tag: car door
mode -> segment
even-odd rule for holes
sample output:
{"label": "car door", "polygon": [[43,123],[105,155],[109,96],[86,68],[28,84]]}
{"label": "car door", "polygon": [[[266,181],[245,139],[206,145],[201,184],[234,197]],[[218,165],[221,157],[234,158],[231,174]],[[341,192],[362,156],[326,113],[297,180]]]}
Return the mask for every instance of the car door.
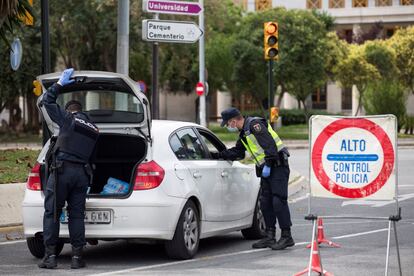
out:
{"label": "car door", "polygon": [[222,185],[221,181],[217,176],[217,162],[209,159],[206,151],[198,135],[197,135],[192,127],[187,127],[176,131],[175,135],[176,135],[183,149],[175,150],[176,155],[181,160],[181,164],[190,171],[191,177],[195,184],[201,203],[203,210],[205,221],[219,221],[221,217],[222,211],[221,201]]}
{"label": "car door", "polygon": [[[234,221],[242,219],[251,214],[256,202],[257,192],[257,186],[252,184],[253,177],[255,177],[254,170],[251,166],[244,165],[237,161],[217,160],[217,167],[218,177],[217,177],[222,184],[222,215],[220,219],[222,221]],[[225,149],[225,147],[215,135],[206,129],[198,128],[197,130],[205,146],[209,152],[209,156],[211,156],[211,152],[219,152]]]}
{"label": "car door", "polygon": [[[139,86],[127,76],[120,74],[109,72],[85,71],[75,71],[72,77],[75,81],[74,83],[63,87],[60,92],[57,99],[57,103],[62,107],[69,101],[74,99],[80,101],[83,107],[83,110],[100,129],[108,128],[125,130],[129,134],[133,134],[145,136],[149,141],[151,136],[150,131],[151,125],[151,121],[149,105],[145,95],[140,90]],[[53,73],[38,76],[37,79],[42,85],[43,94],[39,96],[37,104],[49,130],[51,135],[57,135],[59,131],[59,127],[50,118],[41,102],[46,91],[50,86],[57,82],[61,73]]]}

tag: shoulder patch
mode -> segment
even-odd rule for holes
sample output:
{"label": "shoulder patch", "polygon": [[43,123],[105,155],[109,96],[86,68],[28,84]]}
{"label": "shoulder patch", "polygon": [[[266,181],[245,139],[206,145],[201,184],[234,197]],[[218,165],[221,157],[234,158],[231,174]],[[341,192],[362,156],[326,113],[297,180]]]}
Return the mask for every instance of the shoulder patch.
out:
{"label": "shoulder patch", "polygon": [[262,128],[260,124],[261,123],[257,123],[253,125],[253,129],[257,132],[260,132]]}

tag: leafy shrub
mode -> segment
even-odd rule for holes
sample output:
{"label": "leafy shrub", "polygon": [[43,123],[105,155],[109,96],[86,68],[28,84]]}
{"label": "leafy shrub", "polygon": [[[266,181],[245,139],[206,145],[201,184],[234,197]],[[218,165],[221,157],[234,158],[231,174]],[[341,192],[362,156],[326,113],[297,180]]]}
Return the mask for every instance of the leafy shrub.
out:
{"label": "leafy shrub", "polygon": [[366,111],[367,115],[393,114],[397,117],[398,121],[398,130],[400,130],[406,115],[406,105],[407,95],[403,86],[396,81],[388,80],[384,80],[382,81],[374,82],[369,85],[364,95],[363,102],[364,107]]}

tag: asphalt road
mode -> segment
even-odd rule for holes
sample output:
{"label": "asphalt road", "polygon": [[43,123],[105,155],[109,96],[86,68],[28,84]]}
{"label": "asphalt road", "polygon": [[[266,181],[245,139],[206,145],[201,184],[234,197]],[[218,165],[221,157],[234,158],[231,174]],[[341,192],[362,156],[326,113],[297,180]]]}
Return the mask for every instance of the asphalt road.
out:
{"label": "asphalt road", "polygon": [[[293,218],[293,234],[297,245],[292,248],[279,252],[268,250],[251,250],[251,241],[244,240],[239,232],[235,232],[201,241],[198,255],[193,260],[181,261],[170,260],[165,256],[162,245],[144,245],[125,241],[103,242],[96,246],[88,246],[85,252],[88,268],[77,271],[70,271],[70,247],[66,245],[59,259],[58,270],[46,271],[37,268],[38,260],[30,255],[24,241],[16,241],[0,243],[0,275],[127,275],[279,275],[292,275],[307,267],[310,251],[304,247],[310,241],[312,224],[304,219],[308,209],[308,202],[305,189],[291,198],[290,206]],[[324,221],[325,237],[340,244],[340,249],[321,245],[320,250],[323,268],[335,275],[384,275],[386,253],[388,221],[331,219]],[[399,164],[400,203],[403,218],[397,225],[403,275],[414,275],[414,204],[414,185],[413,180],[414,148],[399,149]],[[395,213],[396,207],[392,204],[385,205],[374,203],[369,205],[353,204],[343,205],[343,200],[328,200],[316,199],[312,201],[313,210],[319,214],[332,214],[341,215],[350,214],[376,216],[388,216]],[[291,167],[308,178],[308,150],[292,150]],[[397,257],[393,231],[392,232],[389,275],[398,275]]]}

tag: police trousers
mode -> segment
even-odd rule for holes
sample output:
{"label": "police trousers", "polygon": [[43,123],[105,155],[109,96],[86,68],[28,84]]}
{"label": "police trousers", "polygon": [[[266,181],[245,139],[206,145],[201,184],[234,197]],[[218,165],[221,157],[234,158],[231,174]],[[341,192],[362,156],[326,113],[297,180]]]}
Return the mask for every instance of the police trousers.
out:
{"label": "police trousers", "polygon": [[288,184],[290,171],[289,166],[272,166],[270,176],[266,178],[261,177],[261,183],[260,206],[265,220],[266,228],[271,229],[275,229],[276,225],[276,219],[281,230],[289,230],[292,224],[287,200],[288,196]]}
{"label": "police trousers", "polygon": [[[57,244],[59,238],[60,224],[60,218],[65,202],[67,202],[68,222],[68,226],[70,237],[70,243],[75,247],[80,247],[85,245],[85,230],[84,221],[86,196],[89,179],[84,168],[84,164],[67,162],[63,160],[63,166],[53,171],[49,177],[44,192],[45,196],[44,207],[45,208],[43,222],[43,237],[45,246],[53,246]],[[54,217],[54,196],[56,192],[57,221]],[[55,184],[55,174],[58,173],[58,183]],[[57,188],[54,192],[54,186]]]}

